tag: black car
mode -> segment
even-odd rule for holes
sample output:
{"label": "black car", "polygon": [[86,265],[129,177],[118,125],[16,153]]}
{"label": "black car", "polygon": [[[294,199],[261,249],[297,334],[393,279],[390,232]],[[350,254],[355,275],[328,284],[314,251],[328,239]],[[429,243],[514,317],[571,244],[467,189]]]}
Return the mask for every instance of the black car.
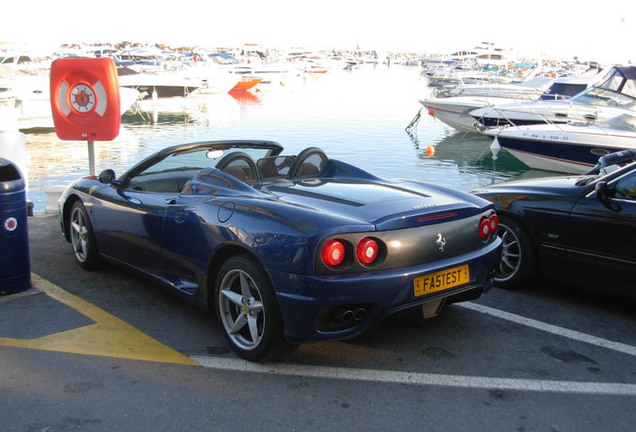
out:
{"label": "black car", "polygon": [[587,278],[600,277],[630,283],[636,275],[636,150],[627,150],[601,157],[599,164],[586,175],[543,178],[508,182],[472,191],[477,195],[494,203],[499,219],[499,233],[504,245],[503,257],[495,279],[495,285],[504,288],[512,288],[525,285],[542,270],[550,272],[556,269]]}

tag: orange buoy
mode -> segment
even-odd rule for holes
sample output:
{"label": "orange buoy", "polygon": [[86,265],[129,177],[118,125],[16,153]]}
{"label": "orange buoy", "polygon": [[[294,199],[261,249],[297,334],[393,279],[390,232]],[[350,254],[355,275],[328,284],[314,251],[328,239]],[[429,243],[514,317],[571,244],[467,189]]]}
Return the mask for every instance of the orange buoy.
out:
{"label": "orange buoy", "polygon": [[435,147],[432,145],[428,145],[426,149],[426,152],[427,156],[434,156],[435,154]]}

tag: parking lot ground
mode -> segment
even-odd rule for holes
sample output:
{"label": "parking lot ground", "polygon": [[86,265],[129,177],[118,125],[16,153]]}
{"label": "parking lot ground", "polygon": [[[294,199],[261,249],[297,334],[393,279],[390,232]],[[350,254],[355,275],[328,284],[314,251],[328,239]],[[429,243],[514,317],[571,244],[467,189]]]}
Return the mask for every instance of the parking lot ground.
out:
{"label": "parking lot ground", "polygon": [[25,293],[4,298],[0,304],[0,314],[3,324],[0,330],[0,345],[24,348],[92,355],[107,356],[130,359],[185,364],[196,364],[192,360],[146,335],[125,322],[77,296],[69,293],[33,273],[32,278],[33,288]]}
{"label": "parking lot ground", "polygon": [[129,271],[108,265],[96,272],[85,272],[74,263],[70,247],[60,234],[56,216],[28,218],[33,288],[23,293],[0,297],[0,403],[5,409],[2,431],[135,430],[234,430],[259,424],[262,431],[298,430],[342,430],[475,430],[630,431],[636,419],[633,408],[636,397],[636,322],[632,300],[612,299],[593,292],[543,285],[533,290],[514,292],[494,289],[477,301],[451,306],[435,319],[415,324],[398,320],[380,323],[362,336],[348,341],[303,345],[282,363],[255,364],[238,359],[226,346],[214,317]]}

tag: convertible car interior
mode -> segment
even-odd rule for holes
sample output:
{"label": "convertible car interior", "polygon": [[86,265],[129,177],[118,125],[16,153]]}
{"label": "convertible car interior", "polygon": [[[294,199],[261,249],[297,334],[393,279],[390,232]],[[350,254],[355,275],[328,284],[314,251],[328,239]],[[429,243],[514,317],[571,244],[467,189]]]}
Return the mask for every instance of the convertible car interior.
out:
{"label": "convertible car interior", "polygon": [[193,181],[202,182],[216,170],[220,170],[242,182],[254,187],[264,183],[288,179],[290,181],[319,177],[324,171],[328,163],[328,156],[320,149],[313,146],[300,152],[297,156],[289,155],[268,156],[259,159],[256,163],[249,154],[239,151],[232,152],[225,155],[213,166],[203,168],[175,169],[158,172],[142,173],[131,179],[127,189],[138,191],[168,193],[206,193],[200,188],[192,187],[188,182]]}
{"label": "convertible car interior", "polygon": [[187,181],[188,181],[200,171],[198,170],[192,170],[188,171],[148,174],[134,178],[129,185],[129,189],[139,191],[169,193],[173,192],[178,193],[182,190]]}

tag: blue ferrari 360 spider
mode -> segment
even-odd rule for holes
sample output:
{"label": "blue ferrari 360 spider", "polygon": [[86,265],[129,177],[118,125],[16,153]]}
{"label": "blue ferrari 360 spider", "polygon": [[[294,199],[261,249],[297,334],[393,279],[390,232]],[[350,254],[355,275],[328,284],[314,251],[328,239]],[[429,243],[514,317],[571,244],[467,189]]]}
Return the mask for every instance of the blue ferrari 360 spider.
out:
{"label": "blue ferrari 360 spider", "polygon": [[490,287],[502,253],[501,240],[497,237],[498,219],[491,202],[442,186],[412,181],[388,181],[343,162],[330,159],[319,148],[308,148],[296,155],[284,155],[282,146],[270,141],[215,141],[171,146],[151,155],[117,178],[112,170],[74,181],[65,191],[60,201],[61,226],[80,267],[92,269],[104,258],[142,271],[200,306],[214,308],[227,342],[239,356],[254,361],[287,353],[301,342],[349,338],[361,333],[373,323],[393,313],[417,306],[425,318],[435,316],[445,304],[475,299]]}

